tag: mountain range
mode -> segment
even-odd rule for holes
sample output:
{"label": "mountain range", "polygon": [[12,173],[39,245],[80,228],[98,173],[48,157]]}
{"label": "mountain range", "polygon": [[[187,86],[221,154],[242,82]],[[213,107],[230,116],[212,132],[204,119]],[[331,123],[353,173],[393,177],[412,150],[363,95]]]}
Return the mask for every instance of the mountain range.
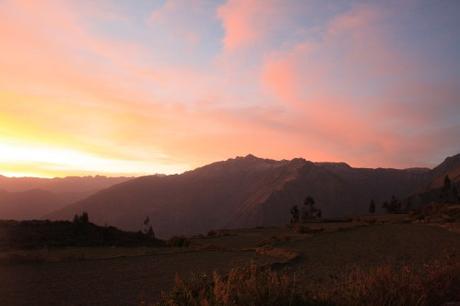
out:
{"label": "mountain range", "polygon": [[374,199],[379,210],[383,201],[388,200],[393,196],[403,198],[437,188],[448,173],[458,185],[460,178],[460,154],[448,158],[436,168],[386,169],[354,168],[345,163],[316,163],[300,158],[279,161],[259,158],[252,155],[234,158],[214,163],[177,175],[160,176],[156,175],[131,179],[99,191],[88,197],[45,216],[51,219],[70,219],[76,214],[84,211],[88,212],[91,220],[99,225],[110,224],[124,229],[135,230],[141,229],[144,221],[148,216],[156,232],[161,237],[182,234],[202,233],[212,229],[279,225],[288,223],[290,216],[289,210],[294,205],[301,205],[306,196],[312,196],[323,213],[323,217],[344,217],[367,213],[370,201]]}
{"label": "mountain range", "polygon": [[132,179],[128,177],[114,177],[96,176],[76,177],[54,178],[49,179],[47,178],[22,177],[18,178],[14,177],[6,177],[0,175],[0,219],[14,219],[18,220],[31,219],[37,219],[43,216],[77,201],[83,199],[96,192],[111,186]]}

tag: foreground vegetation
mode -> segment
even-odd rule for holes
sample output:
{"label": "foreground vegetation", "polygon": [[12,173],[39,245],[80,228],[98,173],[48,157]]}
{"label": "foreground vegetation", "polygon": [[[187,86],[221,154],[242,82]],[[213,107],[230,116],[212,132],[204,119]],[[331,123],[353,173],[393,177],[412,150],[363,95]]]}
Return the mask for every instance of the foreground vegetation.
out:
{"label": "foreground vegetation", "polygon": [[426,265],[419,269],[406,265],[398,267],[389,265],[381,266],[367,271],[357,269],[346,275],[332,277],[327,283],[313,284],[302,284],[296,278],[295,273],[281,272],[275,272],[265,268],[259,268],[255,265],[233,268],[225,277],[215,272],[210,278],[206,275],[195,275],[192,279],[185,281],[177,277],[175,287],[168,294],[164,294],[161,301],[158,305],[166,306],[187,305],[193,306],[214,305],[226,306],[247,305],[341,305],[346,306],[363,305],[442,305],[449,302],[460,301],[460,262],[447,258],[444,262],[437,261]]}
{"label": "foreground vegetation", "polygon": [[[3,250],[0,254],[0,293],[2,305],[68,305],[70,300],[75,305],[168,305],[419,305],[442,305],[447,302],[460,302],[458,282],[460,257],[460,238],[458,231],[457,209],[455,205],[436,205],[416,214],[369,215],[351,219],[335,220],[320,220],[283,227],[274,227],[211,231],[207,234],[190,237],[175,237],[156,246],[129,245],[129,247],[113,244],[82,246],[23,248]],[[73,229],[91,227],[80,220],[66,225]]]}
{"label": "foreground vegetation", "polygon": [[73,222],[65,221],[44,221],[40,220],[22,221],[0,221],[0,248],[6,249],[25,248],[31,249],[53,247],[118,246],[163,246],[165,243],[147,232],[133,232],[123,231],[111,226],[99,226],[89,222],[87,215],[83,214],[82,216],[76,216]]}

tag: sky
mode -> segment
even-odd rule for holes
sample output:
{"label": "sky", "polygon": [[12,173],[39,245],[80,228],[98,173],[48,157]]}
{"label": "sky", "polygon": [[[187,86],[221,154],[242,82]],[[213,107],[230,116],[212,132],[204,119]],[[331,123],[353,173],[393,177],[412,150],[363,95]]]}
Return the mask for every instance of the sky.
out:
{"label": "sky", "polygon": [[128,0],[40,0],[0,0],[0,174],[9,176],[134,175],[157,173],[180,173],[214,161],[250,154],[266,158],[287,159],[299,157],[314,161],[344,161],[356,167],[433,167],[449,155],[460,154],[460,0],[424,1],[231,0],[225,1],[197,0],[134,1]]}

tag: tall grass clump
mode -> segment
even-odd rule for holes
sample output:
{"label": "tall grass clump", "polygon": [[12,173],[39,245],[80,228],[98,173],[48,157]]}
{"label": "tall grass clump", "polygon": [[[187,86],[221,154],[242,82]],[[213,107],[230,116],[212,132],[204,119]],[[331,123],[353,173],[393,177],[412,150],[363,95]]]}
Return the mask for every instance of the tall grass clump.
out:
{"label": "tall grass clump", "polygon": [[193,306],[227,306],[246,305],[250,306],[263,305],[326,305],[349,306],[361,305],[390,306],[414,305],[421,306],[442,305],[449,302],[460,302],[460,262],[452,261],[435,262],[421,267],[385,265],[368,270],[356,269],[346,275],[337,277],[332,281],[313,284],[305,280],[299,282],[294,274],[285,272],[276,272],[253,265],[234,268],[226,275],[215,273],[211,276],[205,275],[197,275],[186,281],[177,277],[175,287],[168,293],[163,295],[159,305],[168,306],[188,305]]}
{"label": "tall grass clump", "polygon": [[245,267],[238,267],[234,268],[225,276],[215,272],[210,277],[205,274],[199,275],[194,275],[189,281],[185,281],[177,276],[175,287],[167,294],[163,294],[162,300],[158,305],[171,306],[181,305],[198,306],[202,306],[223,305],[227,306],[246,305],[261,305],[272,306],[295,305],[305,305],[303,298],[298,289],[295,277],[271,271],[252,264]]}
{"label": "tall grass clump", "polygon": [[460,301],[460,263],[450,262],[436,262],[417,268],[405,265],[405,266],[398,267],[387,265],[374,268],[368,271],[358,270],[353,271],[343,278],[334,282],[331,287],[324,287],[319,289],[320,293],[320,299],[327,301],[334,305],[363,305],[386,305],[390,306],[417,305],[423,306],[434,305],[442,305],[447,302]]}

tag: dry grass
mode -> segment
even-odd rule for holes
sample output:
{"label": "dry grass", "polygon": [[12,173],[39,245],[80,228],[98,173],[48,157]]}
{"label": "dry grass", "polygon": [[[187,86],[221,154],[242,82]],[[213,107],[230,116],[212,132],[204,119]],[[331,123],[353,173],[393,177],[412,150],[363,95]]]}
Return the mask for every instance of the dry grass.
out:
{"label": "dry grass", "polygon": [[294,260],[300,257],[300,253],[294,250],[282,248],[276,248],[268,246],[265,246],[263,247],[256,248],[256,254],[269,256],[279,258],[286,262]]}
{"label": "dry grass", "polygon": [[319,300],[328,302],[334,305],[342,305],[346,306],[351,305],[392,305],[396,306],[411,305],[441,305],[447,302],[460,301],[460,264],[452,262],[448,263],[436,262],[419,269],[409,266],[396,267],[387,265],[375,268],[369,271],[355,270],[345,277],[334,282],[332,289],[326,288],[320,288]]}
{"label": "dry grass", "polygon": [[383,305],[392,306],[415,305],[421,306],[442,305],[447,302],[460,301],[460,262],[450,259],[443,262],[438,261],[427,265],[420,269],[416,269],[410,266],[395,267],[386,265],[368,271],[360,270],[355,270],[344,276],[335,278],[326,284],[310,286],[298,283],[295,274],[279,273],[253,266],[233,268],[225,277],[214,272],[211,278],[206,275],[197,275],[187,282],[177,277],[175,286],[169,294],[164,294],[161,302],[157,305],[168,306],[178,306],[182,305],[199,306],[274,305],[335,305],[339,306],[370,305]]}
{"label": "dry grass", "polygon": [[169,294],[164,294],[161,301],[158,305],[166,306],[185,305],[195,306],[228,305],[288,305],[297,304],[301,299],[300,294],[297,294],[295,288],[296,283],[295,279],[283,274],[279,274],[265,269],[259,269],[254,264],[248,267],[234,268],[225,276],[215,273],[210,277],[206,275],[196,275],[190,280],[186,282],[177,277],[175,286]]}

